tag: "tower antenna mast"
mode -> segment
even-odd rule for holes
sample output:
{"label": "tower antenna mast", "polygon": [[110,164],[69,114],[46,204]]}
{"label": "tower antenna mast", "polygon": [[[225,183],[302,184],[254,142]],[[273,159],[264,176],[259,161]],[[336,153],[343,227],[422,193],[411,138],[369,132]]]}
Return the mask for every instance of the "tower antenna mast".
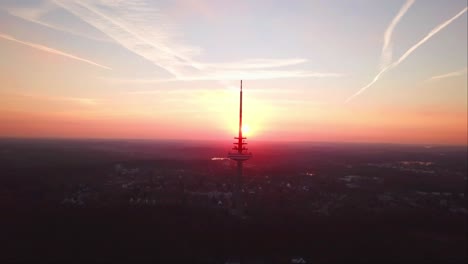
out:
{"label": "tower antenna mast", "polygon": [[244,146],[248,144],[245,141],[247,138],[243,136],[242,131],[242,118],[243,104],[242,106],[243,101],[242,80],[240,82],[240,97],[239,120],[239,126],[238,137],[234,137],[237,141],[233,143],[234,147],[231,149],[235,152],[229,152],[228,157],[232,160],[237,161],[237,176],[234,193],[235,209],[240,216],[243,212],[243,201],[241,195],[242,184],[243,168],[243,162],[251,158],[253,153],[248,153],[245,151],[249,150]]}

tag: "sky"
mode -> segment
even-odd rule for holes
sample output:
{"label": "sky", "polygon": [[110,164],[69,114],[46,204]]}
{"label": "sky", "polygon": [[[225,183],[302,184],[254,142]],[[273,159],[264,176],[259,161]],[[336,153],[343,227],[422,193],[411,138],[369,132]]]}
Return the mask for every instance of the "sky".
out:
{"label": "sky", "polygon": [[0,137],[179,139],[213,139],[230,140],[236,133],[238,121],[239,79],[244,80],[244,121],[249,141],[377,142],[411,144],[444,144],[467,145],[467,0],[322,0],[286,1],[146,0],[43,0],[2,0],[0,7]]}

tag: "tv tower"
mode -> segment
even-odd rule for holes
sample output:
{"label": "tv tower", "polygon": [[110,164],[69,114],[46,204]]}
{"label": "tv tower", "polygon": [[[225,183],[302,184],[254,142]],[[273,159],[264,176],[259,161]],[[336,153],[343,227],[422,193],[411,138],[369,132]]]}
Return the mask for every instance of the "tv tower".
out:
{"label": "tv tower", "polygon": [[242,185],[243,166],[243,162],[251,158],[253,153],[248,153],[245,151],[249,150],[244,146],[248,144],[244,141],[248,138],[242,136],[242,79],[240,82],[240,99],[239,122],[239,126],[238,137],[233,137],[237,141],[233,143],[234,147],[232,148],[233,152],[228,153],[228,157],[232,160],[237,161],[237,176],[235,185],[234,196],[235,208],[240,216],[243,211],[243,202],[241,193]]}

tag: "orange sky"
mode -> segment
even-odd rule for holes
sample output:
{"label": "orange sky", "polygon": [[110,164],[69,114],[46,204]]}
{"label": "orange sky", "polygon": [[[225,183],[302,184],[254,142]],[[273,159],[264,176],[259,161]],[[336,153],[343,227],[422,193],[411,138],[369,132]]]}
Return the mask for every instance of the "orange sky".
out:
{"label": "orange sky", "polygon": [[230,141],[237,131],[239,78],[244,80],[244,122],[251,130],[247,135],[251,141],[264,140],[374,142],[467,145],[467,1],[411,1],[347,2],[348,10],[354,15],[344,15],[333,2],[296,1],[294,5],[280,2],[268,5],[255,1],[230,3],[229,8],[221,1],[174,1],[166,4],[141,0],[122,5],[109,0],[99,5],[77,1],[45,1],[40,3],[0,2],[0,137],[134,138],[157,139],[213,139]]}
{"label": "orange sky", "polygon": [[[250,139],[259,140],[325,141],[368,142],[416,143],[427,144],[433,143],[442,144],[467,144],[467,124],[466,113],[462,112],[456,113],[406,113],[390,109],[384,110],[379,113],[362,113],[355,109],[345,112],[337,111],[326,118],[309,114],[290,111],[288,114],[304,119],[290,118],[287,114],[281,115],[276,112],[276,117],[265,115],[257,120],[255,116],[255,112],[246,107],[245,114],[245,121],[252,130],[247,134]],[[194,115],[192,119],[188,120],[182,118],[164,117],[112,116],[98,116],[94,114],[46,113],[33,113],[14,111],[2,111],[0,118],[2,136],[29,137],[108,138],[181,139],[207,139],[228,140],[236,134],[237,124],[237,112],[228,110],[227,114],[211,115],[206,117]]]}

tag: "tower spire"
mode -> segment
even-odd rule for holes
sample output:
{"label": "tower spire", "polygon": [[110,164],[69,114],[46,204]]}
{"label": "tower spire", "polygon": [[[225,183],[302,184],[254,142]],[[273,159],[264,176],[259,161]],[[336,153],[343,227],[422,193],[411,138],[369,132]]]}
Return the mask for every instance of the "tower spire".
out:
{"label": "tower spire", "polygon": [[241,195],[242,183],[243,166],[243,162],[251,158],[253,154],[245,152],[248,150],[243,146],[247,144],[245,141],[248,138],[243,137],[242,130],[242,102],[243,98],[242,83],[242,79],[240,82],[240,97],[239,120],[239,126],[238,137],[234,137],[238,141],[233,143],[235,147],[231,148],[236,152],[229,152],[228,157],[232,160],[237,161],[237,176],[234,193],[235,210],[241,215],[243,214],[243,207],[244,207]]}
{"label": "tower spire", "polygon": [[238,144],[238,153],[242,153],[242,142],[243,138],[242,133],[242,102],[243,98],[242,93],[242,80],[240,80],[240,102],[239,119],[239,127]]}

